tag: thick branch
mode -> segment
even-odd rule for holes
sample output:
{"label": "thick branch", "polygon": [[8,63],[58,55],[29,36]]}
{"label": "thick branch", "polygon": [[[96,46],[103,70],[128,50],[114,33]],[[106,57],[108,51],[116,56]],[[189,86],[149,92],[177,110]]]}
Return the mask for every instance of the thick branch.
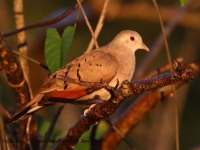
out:
{"label": "thick branch", "polygon": [[29,90],[28,85],[24,77],[19,61],[16,56],[16,55],[13,54],[11,50],[7,45],[7,44],[0,33],[0,57],[2,60],[4,69],[6,73],[8,81],[9,86],[11,87],[14,92],[15,96],[16,96],[17,104],[20,108],[24,106],[29,99],[30,101],[30,94]]}
{"label": "thick branch", "polygon": [[[140,121],[149,111],[153,109],[153,108],[160,100],[165,98],[169,96],[173,93],[173,88],[170,86],[168,86],[157,90],[146,93],[141,96],[122,114],[114,125],[120,132],[122,135],[126,136]],[[105,150],[109,149],[113,149],[123,140],[121,136],[118,134],[110,127],[108,131],[99,142],[102,142],[101,147],[102,145],[101,149],[105,149]],[[199,76],[200,74],[200,64],[191,63],[187,65],[186,64],[186,68],[192,72],[195,78]],[[184,80],[175,84],[175,87],[178,88],[187,82],[188,80],[185,78]],[[115,137],[114,141],[113,137]]]}
{"label": "thick branch", "polygon": [[[30,93],[28,85],[26,80],[25,79],[20,63],[18,59],[14,53],[13,54],[11,50],[8,46],[2,35],[0,33],[0,57],[2,61],[3,67],[6,73],[9,86],[11,87],[14,93],[18,107],[20,108],[24,107],[26,103],[30,100]],[[23,135],[23,139],[22,139],[26,144],[26,145],[24,144],[25,148],[28,143],[28,142],[25,137],[26,137],[26,130],[27,120],[23,120],[21,124],[20,129],[18,129],[18,132],[23,133],[20,135]],[[25,149],[24,147],[23,149]]]}
{"label": "thick branch", "polygon": [[121,86],[113,91],[114,93],[114,98],[110,101],[106,101],[108,102],[98,104],[91,108],[89,112],[82,118],[71,128],[66,136],[63,141],[60,142],[56,150],[61,149],[72,149],[78,141],[82,134],[87,130],[88,130],[91,125],[112,114],[119,106],[122,101],[126,98],[134,94],[140,94],[146,91],[153,90],[157,89],[164,86],[169,85],[176,83],[181,83],[179,82],[185,83],[192,80],[193,79],[193,75],[189,70],[181,68],[178,64],[179,63],[175,63],[176,69],[175,67],[175,72],[170,72],[155,77],[147,80],[143,80],[131,83],[127,82],[129,81],[124,81]]}

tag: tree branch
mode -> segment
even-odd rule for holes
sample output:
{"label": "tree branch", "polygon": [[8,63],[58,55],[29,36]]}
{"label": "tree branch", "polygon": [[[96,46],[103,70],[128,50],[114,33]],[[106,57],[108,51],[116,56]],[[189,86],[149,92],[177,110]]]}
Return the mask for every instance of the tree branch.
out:
{"label": "tree branch", "polygon": [[32,29],[36,28],[40,28],[42,27],[51,25],[56,23],[62,20],[73,12],[78,6],[78,4],[75,4],[74,6],[67,10],[65,12],[54,18],[49,20],[37,23],[31,24],[15,30],[5,33],[1,34],[5,37],[7,37],[23,31]]}
{"label": "tree branch", "polygon": [[[72,149],[78,141],[82,134],[87,130],[88,130],[91,125],[112,114],[120,105],[122,101],[126,98],[131,96],[132,95],[137,95],[150,90],[154,90],[164,86],[173,84],[178,83],[186,83],[192,80],[194,77],[191,71],[188,70],[181,67],[178,63],[174,63],[175,72],[170,72],[160,75],[157,76],[150,79],[142,80],[131,83],[127,82],[129,81],[124,81],[119,88],[113,90],[114,94],[113,98],[109,101],[102,103],[96,105],[88,111],[88,113],[75,124],[68,132],[68,133],[65,138],[61,141],[59,143],[56,149],[56,150],[61,149]],[[146,112],[152,109],[152,108],[156,103],[151,101],[152,105],[149,105],[149,101],[145,102],[147,103],[141,105],[143,106],[140,108],[145,112]]]}
{"label": "tree branch", "polygon": [[[135,100],[135,102],[122,114],[114,125],[121,133],[125,136],[133,129],[148,112],[151,111],[158,102],[163,99],[170,96],[173,92],[173,88],[171,86],[167,86],[157,90],[145,93]],[[123,140],[111,127],[104,136],[98,141],[102,143],[102,149],[113,149]],[[197,78],[200,74],[200,64],[190,63],[184,66],[192,72],[195,78]],[[175,85],[176,89],[185,84],[185,83],[189,81],[185,78],[187,76],[186,73],[183,81],[177,81]],[[113,140],[113,137],[115,137],[115,140]]]}
{"label": "tree branch", "polygon": [[[20,63],[17,57],[12,53],[11,48],[9,48],[5,40],[4,40],[2,35],[0,33],[0,57],[2,61],[3,67],[6,73],[9,86],[10,86],[14,93],[18,107],[20,108],[24,107],[26,103],[30,100],[30,93],[28,85],[23,73]],[[23,135],[23,137],[26,137],[26,129],[27,121],[26,119],[21,122],[21,126],[20,127],[19,132],[24,132],[20,135]],[[28,145],[28,140],[27,142],[26,138],[23,138],[24,142]]]}

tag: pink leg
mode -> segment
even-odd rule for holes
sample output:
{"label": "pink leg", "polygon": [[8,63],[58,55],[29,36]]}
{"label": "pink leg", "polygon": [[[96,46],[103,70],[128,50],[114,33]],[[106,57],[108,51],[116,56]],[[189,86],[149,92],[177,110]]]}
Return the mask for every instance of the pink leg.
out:
{"label": "pink leg", "polygon": [[89,106],[89,108],[84,110],[84,116],[86,116],[88,112],[89,112],[91,108],[92,108],[97,104],[93,104]]}

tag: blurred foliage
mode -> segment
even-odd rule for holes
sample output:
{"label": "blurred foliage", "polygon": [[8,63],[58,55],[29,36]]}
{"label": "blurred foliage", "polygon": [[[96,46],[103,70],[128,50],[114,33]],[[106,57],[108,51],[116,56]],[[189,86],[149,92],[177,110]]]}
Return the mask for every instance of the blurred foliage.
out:
{"label": "blurred foliage", "polygon": [[183,6],[184,6],[187,2],[189,0],[179,0],[179,1],[182,7]]}

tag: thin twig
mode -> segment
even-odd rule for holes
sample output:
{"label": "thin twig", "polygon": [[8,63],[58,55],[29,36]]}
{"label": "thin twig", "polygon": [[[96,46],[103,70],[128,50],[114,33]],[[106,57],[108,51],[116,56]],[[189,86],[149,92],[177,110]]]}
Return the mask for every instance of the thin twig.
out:
{"label": "thin twig", "polygon": [[42,27],[51,25],[56,23],[62,20],[68,16],[77,8],[78,8],[78,4],[75,4],[74,6],[67,10],[63,13],[59,15],[52,19],[45,21],[33,24],[28,25],[19,29],[15,30],[5,33],[1,34],[5,37],[7,37],[23,31],[36,28],[40,28]]}
{"label": "thin twig", "polygon": [[[168,58],[168,62],[170,65],[170,70],[173,71],[173,68],[171,60],[171,56],[168,43],[167,39],[167,35],[166,34],[165,29],[161,15],[159,9],[158,5],[156,0],[152,0],[153,3],[157,13],[159,20],[163,36],[165,46],[166,50],[167,58]],[[175,89],[175,86],[171,86],[173,87],[174,94],[173,92],[174,96],[175,110],[175,132],[176,142],[175,140],[176,146],[176,150],[179,150],[179,108],[178,104],[177,97]]]}
{"label": "thin twig", "polygon": [[97,41],[96,42],[96,37],[95,36],[92,28],[87,17],[83,8],[79,0],[77,0],[77,2],[81,10],[84,17],[86,23],[91,34],[93,40],[95,44],[95,47],[98,48],[99,47]]}
{"label": "thin twig", "polygon": [[[95,38],[97,39],[100,32],[103,26],[104,21],[106,14],[108,6],[108,4],[110,0],[105,0],[103,8],[99,19],[94,33]],[[84,52],[86,53],[92,50],[94,45],[94,41],[92,38],[91,40],[86,51]]]}
{"label": "thin twig", "polygon": [[31,62],[41,66],[42,68],[48,71],[49,71],[49,70],[47,65],[43,64],[38,61],[27,56],[22,54],[15,50],[12,50],[13,53],[28,60]]}
{"label": "thin twig", "polygon": [[31,143],[31,137],[29,133],[30,133],[30,126],[32,118],[32,117],[31,115],[28,119],[26,129],[27,136],[29,145],[29,149],[32,150],[33,150]]}
{"label": "thin twig", "polygon": [[[14,11],[14,15],[15,19],[16,29],[19,29],[25,26],[24,15],[23,0],[15,0],[13,1],[14,3],[13,7]],[[26,38],[25,30],[17,34],[17,39],[18,49],[21,54],[26,55],[27,55],[28,51],[28,49],[27,44],[23,44],[26,43],[27,43]],[[33,97],[29,79],[29,70],[27,60],[23,58],[19,58],[23,72],[24,72],[25,79],[26,79],[29,86],[29,90],[30,92],[31,98]]]}
{"label": "thin twig", "polygon": [[11,115],[7,110],[2,104],[1,102],[0,104],[0,109],[2,114],[8,118],[12,117],[11,116]]}
{"label": "thin twig", "polygon": [[[161,33],[157,38],[154,43],[151,47],[150,49],[151,51],[148,56],[144,57],[141,62],[142,62],[139,66],[137,70],[135,72],[135,80],[140,79],[144,76],[145,72],[151,63],[156,57],[159,53],[160,52],[163,45],[163,37]],[[169,36],[177,25],[179,21],[182,17],[188,8],[191,4],[192,0],[190,0],[190,1],[186,6],[179,8],[171,18],[166,26],[165,30],[167,35],[168,36]]]}
{"label": "thin twig", "polygon": [[[60,106],[54,116],[49,128],[45,135],[44,140],[45,141],[49,141],[50,138],[52,134],[55,127],[57,121],[65,105],[63,104],[64,105]],[[44,142],[40,150],[45,150],[48,144],[48,142]]]}
{"label": "thin twig", "polygon": [[[13,0],[13,4],[14,14],[15,19],[16,29],[19,29],[25,26],[24,15],[23,0]],[[27,59],[20,57],[19,60],[22,68],[23,74],[24,72],[24,77],[27,82],[28,85],[28,89],[30,93],[30,99],[27,99],[27,102],[34,97],[33,96],[32,89],[30,85],[29,74],[29,69]],[[28,52],[28,50],[25,31],[23,31],[18,33],[17,34],[17,39],[18,49],[20,53],[26,56]],[[21,126],[26,126],[26,128],[24,128],[26,134],[23,134],[22,136],[23,141],[27,142],[25,143],[21,143],[28,145],[30,150],[32,150],[32,146],[30,141],[28,140],[23,140],[26,139],[28,137],[30,139],[35,137],[31,137],[30,134],[29,130],[30,128],[30,122],[26,124],[28,125],[23,125]],[[21,132],[19,129],[18,132]],[[25,122],[24,122],[22,123],[27,123]]]}
{"label": "thin twig", "polygon": [[129,141],[127,137],[113,124],[109,119],[106,119],[106,121],[114,131],[115,132],[124,140],[122,141],[125,141],[127,145],[128,145],[130,149],[134,149],[133,144],[130,142]]}

